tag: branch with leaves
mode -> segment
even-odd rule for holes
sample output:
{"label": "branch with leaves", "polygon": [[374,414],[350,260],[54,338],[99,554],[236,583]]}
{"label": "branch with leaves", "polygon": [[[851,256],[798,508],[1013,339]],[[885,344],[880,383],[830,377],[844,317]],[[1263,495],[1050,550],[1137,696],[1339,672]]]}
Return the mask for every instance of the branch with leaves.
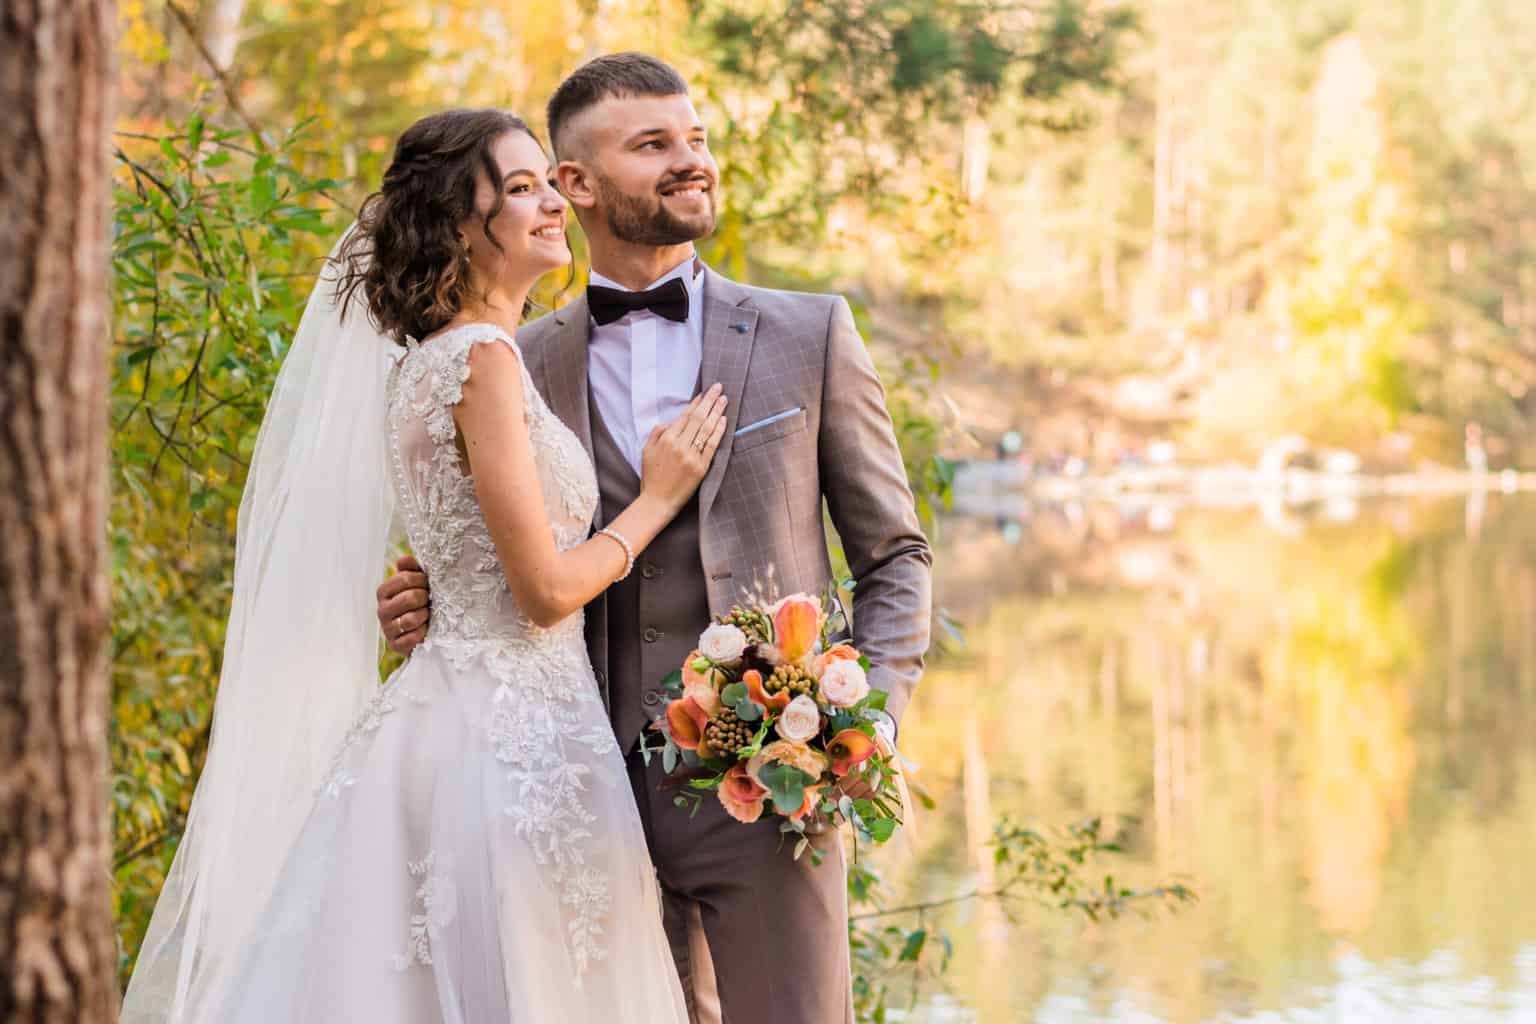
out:
{"label": "branch with leaves", "polygon": [[996,826],[990,846],[997,883],[934,899],[887,906],[882,899],[882,878],[866,861],[850,866],[849,885],[850,904],[849,933],[856,974],[854,985],[857,1019],[863,1024],[883,1024],[899,988],[907,991],[906,1001],[915,1006],[925,981],[944,976],[953,955],[953,940],[933,922],[941,911],[968,904],[994,904],[1013,922],[1027,905],[1098,921],[1114,920],[1127,914],[1177,908],[1197,900],[1193,890],[1179,882],[1135,889],[1118,884],[1111,873],[1096,881],[1089,875],[1097,858],[1124,853],[1122,832],[1109,833],[1102,819],[1096,817],[1071,825],[1055,836],[1004,821]]}

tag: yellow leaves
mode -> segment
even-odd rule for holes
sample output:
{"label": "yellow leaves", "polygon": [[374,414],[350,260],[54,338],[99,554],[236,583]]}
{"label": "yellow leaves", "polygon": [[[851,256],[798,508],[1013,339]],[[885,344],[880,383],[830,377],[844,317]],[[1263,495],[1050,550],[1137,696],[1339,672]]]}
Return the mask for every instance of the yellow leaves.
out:
{"label": "yellow leaves", "polygon": [[170,755],[173,763],[177,769],[183,776],[190,777],[192,773],[192,767],[186,751],[181,745],[174,740],[166,740],[165,748]]}
{"label": "yellow leaves", "polygon": [[170,53],[167,39],[159,27],[158,10],[152,13],[146,0],[122,0],[118,7],[119,43],[123,56],[139,63],[150,64],[161,64],[169,59]]}

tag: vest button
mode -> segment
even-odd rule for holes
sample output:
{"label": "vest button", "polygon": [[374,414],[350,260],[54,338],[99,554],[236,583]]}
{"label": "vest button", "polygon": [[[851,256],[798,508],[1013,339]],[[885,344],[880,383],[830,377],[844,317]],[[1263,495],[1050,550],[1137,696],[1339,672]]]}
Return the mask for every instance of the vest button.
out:
{"label": "vest button", "polygon": [[663,571],[657,566],[649,562],[647,562],[642,565],[641,573],[642,577],[649,580],[663,575]]}
{"label": "vest button", "polygon": [[655,643],[665,635],[654,628],[646,628],[643,633],[643,640],[647,643]]}
{"label": "vest button", "polygon": [[663,703],[663,695],[657,691],[651,690],[644,693],[642,697],[642,703],[647,706],[654,707],[658,706]]}

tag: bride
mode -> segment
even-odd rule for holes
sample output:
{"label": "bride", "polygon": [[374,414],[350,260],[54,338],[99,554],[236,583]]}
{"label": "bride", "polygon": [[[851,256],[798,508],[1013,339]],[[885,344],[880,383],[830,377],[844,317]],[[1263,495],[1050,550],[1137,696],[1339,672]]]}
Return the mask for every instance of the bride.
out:
{"label": "bride", "polygon": [[[682,507],[698,485],[724,432],[724,399],[711,387],[673,424],[654,431],[645,449],[641,497],[599,534],[588,537],[598,484],[580,443],[549,410],[524,369],[514,336],[529,290],[542,274],[568,263],[563,201],[549,180],[548,158],[523,121],[501,111],[451,111],[424,118],[401,135],[384,179],[317,284],[267,410],[242,500],[234,594],[210,752],[187,825],[125,997],[124,1022],[397,1022],[666,1024],[687,1018],[661,921],[656,884],[631,790],[583,644],[582,607],[633,567],[635,557]],[[382,688],[378,686],[371,592],[396,514],[433,583],[430,635]],[[395,359],[381,333],[404,348]]]}

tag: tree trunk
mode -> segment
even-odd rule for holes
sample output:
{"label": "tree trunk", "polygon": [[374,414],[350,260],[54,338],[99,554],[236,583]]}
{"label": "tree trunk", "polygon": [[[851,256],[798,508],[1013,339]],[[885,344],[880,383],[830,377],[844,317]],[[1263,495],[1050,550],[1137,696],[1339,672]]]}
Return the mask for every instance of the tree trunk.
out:
{"label": "tree trunk", "polygon": [[106,283],[113,5],[109,0],[4,0],[0,5],[0,283],[0,694],[0,1021],[101,1024],[116,1017],[116,949],[109,906],[105,664]]}
{"label": "tree trunk", "polygon": [[212,62],[218,71],[227,72],[231,69],[239,42],[239,32],[244,6],[244,0],[213,0],[205,17],[202,38]]}

